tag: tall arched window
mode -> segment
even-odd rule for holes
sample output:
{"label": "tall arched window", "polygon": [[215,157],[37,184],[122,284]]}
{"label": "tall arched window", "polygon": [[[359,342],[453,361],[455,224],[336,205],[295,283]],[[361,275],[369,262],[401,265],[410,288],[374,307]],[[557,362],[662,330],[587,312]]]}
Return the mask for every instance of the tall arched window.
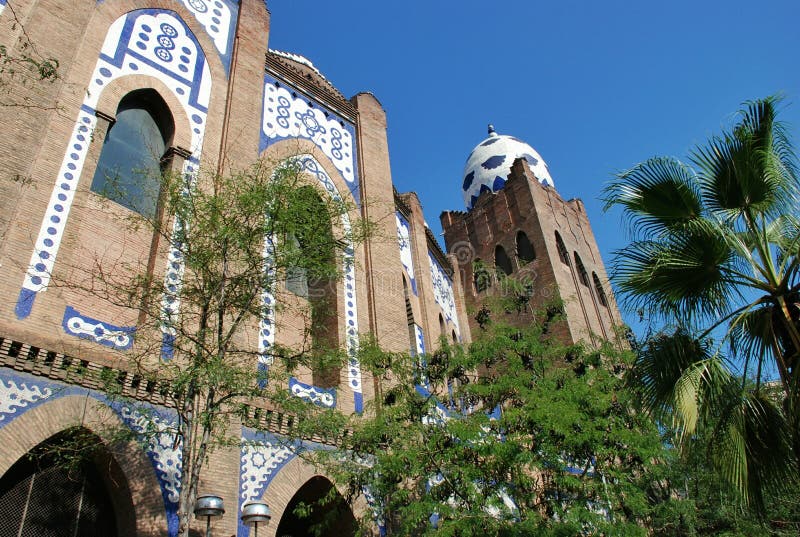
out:
{"label": "tall arched window", "polygon": [[495,266],[498,271],[498,275],[501,271],[506,276],[510,275],[513,271],[512,263],[510,259],[501,245],[497,245],[495,249]]}
{"label": "tall arched window", "polygon": [[589,279],[588,274],[584,266],[580,257],[576,251],[574,254],[575,262],[579,277],[580,283],[589,288]]}
{"label": "tall arched window", "polygon": [[527,236],[523,231],[519,231],[516,237],[517,257],[523,264],[533,261],[536,257],[534,248]]}
{"label": "tall arched window", "polygon": [[440,330],[440,334],[442,337],[446,337],[447,333],[446,332],[446,324],[442,314],[440,313],[439,312],[438,321],[439,319]]}
{"label": "tall arched window", "polygon": [[92,182],[91,190],[147,217],[155,217],[159,195],[161,168],[166,151],[171,142],[174,131],[174,121],[167,105],[157,92],[151,89],[141,89],[129,93],[121,100],[116,113],[116,119],[107,132]]}
{"label": "tall arched window", "polygon": [[599,278],[595,272],[593,272],[592,277],[598,299],[601,305],[608,308],[608,301],[603,287]]}
{"label": "tall arched window", "polygon": [[[290,255],[286,277],[286,289],[308,300],[311,319],[309,329],[314,357],[325,363],[322,359],[334,353],[338,346],[338,309],[336,287],[337,267],[330,213],[313,187],[303,186],[291,194],[288,211],[292,218],[287,224],[286,247]],[[340,375],[339,367],[318,366],[312,372],[314,385],[327,388],[338,386]]]}
{"label": "tall arched window", "polygon": [[560,235],[558,231],[556,231],[555,234],[556,245],[559,258],[564,265],[569,265],[569,256],[568,252]]}

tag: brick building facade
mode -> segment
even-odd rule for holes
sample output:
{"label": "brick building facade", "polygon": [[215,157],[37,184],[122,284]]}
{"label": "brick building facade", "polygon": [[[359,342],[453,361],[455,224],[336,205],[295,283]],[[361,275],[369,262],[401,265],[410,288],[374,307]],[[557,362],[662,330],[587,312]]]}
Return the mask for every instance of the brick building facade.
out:
{"label": "brick building facade", "polygon": [[[141,208],[109,203],[93,180],[113,135],[147,102],[171,169],[191,175],[202,167],[222,170],[246,166],[258,159],[298,159],[308,176],[319,181],[320,191],[352,202],[352,219],[365,218],[378,226],[374,238],[353,248],[337,293],[336,342],[353,355],[359,335],[371,333],[386,350],[422,353],[437,346],[440,337],[469,343],[472,323],[466,309],[481,303],[473,279],[473,264],[458,257],[458,244],[468,243],[476,256],[489,261],[498,245],[518,254],[518,233],[524,232],[536,256],[511,256],[512,273],[536,272],[541,289],[558,289],[566,304],[568,324],[563,335],[577,341],[595,334],[610,338],[612,325],[618,321],[598,251],[580,200],[565,202],[523,161],[515,162],[504,188],[478,196],[468,212],[442,214],[449,256],[427,228],[417,195],[396,193],[391,176],[384,109],[374,96],[365,92],[346,99],[306,58],[268,49],[270,15],[260,0],[106,0],[102,1],[18,0],[10,7],[0,0],[0,44],[14,52],[28,38],[42,55],[59,58],[59,79],[30,85],[12,79],[8,90],[26,106],[0,107],[7,143],[0,146],[0,285],[7,300],[0,305],[0,490],[2,501],[31,501],[33,469],[25,467],[25,455],[74,426],[90,430],[110,413],[122,426],[141,428],[140,417],[110,403],[91,372],[113,371],[124,393],[159,408],[167,399],[129,371],[128,354],[136,345],[137,308],[106,302],[70,283],[107,270],[151,271],[168,282],[180,278],[180,259],[172,245],[154,239],[153,232],[124,225],[126,210],[148,210],[144,192]],[[265,498],[273,511],[273,523],[261,535],[275,535],[293,498],[308,497],[331,483],[276,440],[286,426],[282,413],[264,408],[257,430],[236,422],[229,425],[244,440],[241,446],[215,450],[202,476],[200,489],[224,496],[229,513],[215,524],[215,535],[249,535],[236,516],[245,500]],[[104,492],[94,499],[96,524],[120,535],[174,535],[180,452],[168,441],[109,455],[86,481]],[[374,394],[374,385],[353,357],[332,385],[316,386],[313,372],[292,379],[291,393],[348,413],[361,412]],[[291,319],[264,318],[252,339],[259,349],[292,342],[292,335],[270,328],[291,325]],[[24,523],[25,512],[17,506],[0,514],[6,528]],[[570,255],[559,261],[558,234]]]}

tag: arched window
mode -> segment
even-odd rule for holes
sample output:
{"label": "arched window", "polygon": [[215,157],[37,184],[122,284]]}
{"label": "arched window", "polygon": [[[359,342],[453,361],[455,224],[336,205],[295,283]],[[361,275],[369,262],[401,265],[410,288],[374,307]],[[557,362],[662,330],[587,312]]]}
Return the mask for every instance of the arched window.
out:
{"label": "arched window", "polygon": [[588,274],[584,266],[580,257],[577,252],[574,252],[574,256],[575,262],[577,269],[580,283],[587,287],[589,286],[589,279]]}
{"label": "arched window", "polygon": [[444,319],[441,313],[439,313],[438,320],[439,320],[440,330],[440,335],[444,337],[446,337],[446,324]]}
{"label": "arched window", "polygon": [[559,258],[564,265],[569,265],[569,254],[559,233],[556,230],[555,235],[556,245]]}
{"label": "arched window", "polygon": [[476,294],[486,290],[491,286],[492,282],[491,274],[481,259],[477,258],[473,263],[473,277]]}
{"label": "arched window", "polygon": [[601,305],[608,308],[608,301],[603,287],[599,278],[595,272],[593,272],[592,277],[598,299]]}
{"label": "arched window", "polygon": [[174,133],[174,121],[166,104],[156,91],[151,89],[141,89],[129,93],[121,100],[116,112],[116,119],[107,132],[92,182],[91,190],[149,218],[155,217],[159,194],[162,165],[165,154]]}
{"label": "arched window", "polygon": [[534,260],[536,256],[533,246],[527,236],[522,230],[517,233],[516,240],[517,256],[521,263],[524,264],[528,263]]}
{"label": "arched window", "polygon": [[[289,201],[288,214],[292,217],[287,223],[287,233],[285,245],[287,252],[286,289],[308,300],[311,320],[309,330],[311,336],[313,357],[322,364],[335,353],[338,346],[338,324],[336,282],[337,268],[330,214],[314,187],[304,186],[292,193]],[[340,375],[339,368],[320,365],[312,371],[314,385],[327,388],[338,386]]]}
{"label": "arched window", "polygon": [[453,330],[451,334],[453,343],[456,344],[458,343],[458,338],[455,331]]}
{"label": "arched window", "polygon": [[513,271],[512,263],[510,259],[501,245],[497,245],[495,249],[495,266],[498,271],[498,276],[501,272],[506,276],[510,275]]}

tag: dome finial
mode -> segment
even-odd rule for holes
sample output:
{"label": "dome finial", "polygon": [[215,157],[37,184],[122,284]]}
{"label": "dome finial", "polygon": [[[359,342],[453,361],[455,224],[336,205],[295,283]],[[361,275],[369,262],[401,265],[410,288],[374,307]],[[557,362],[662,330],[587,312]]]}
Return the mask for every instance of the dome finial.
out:
{"label": "dome finial", "polygon": [[490,137],[493,136],[497,136],[496,131],[495,133],[494,125],[492,124],[488,124],[488,134]]}

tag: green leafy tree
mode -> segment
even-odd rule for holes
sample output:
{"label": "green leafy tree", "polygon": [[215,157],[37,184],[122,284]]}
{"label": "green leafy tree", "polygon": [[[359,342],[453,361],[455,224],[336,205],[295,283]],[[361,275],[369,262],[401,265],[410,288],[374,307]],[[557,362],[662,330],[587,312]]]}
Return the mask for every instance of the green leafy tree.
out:
{"label": "green leafy tree", "polygon": [[[136,438],[145,444],[166,434],[182,453],[178,515],[180,537],[188,537],[200,476],[211,452],[221,446],[240,445],[239,433],[227,431],[231,417],[238,416],[247,424],[252,416],[251,404],[290,415],[287,445],[298,439],[324,438],[332,431],[342,431],[345,419],[334,410],[323,409],[288,394],[287,379],[298,367],[335,367],[342,364],[343,353],[335,347],[326,347],[314,336],[314,316],[320,316],[320,301],[298,297],[286,301],[289,276],[301,273],[305,282],[334,282],[341,276],[344,249],[358,242],[365,227],[353,221],[349,227],[340,225],[351,208],[344,200],[317,190],[316,181],[303,172],[298,162],[292,158],[280,165],[262,160],[243,172],[224,175],[202,173],[194,181],[181,174],[165,174],[160,180],[159,208],[154,217],[132,213],[123,224],[150,230],[171,248],[170,263],[180,264],[179,278],[165,282],[148,271],[135,275],[124,265],[93,271],[84,280],[83,292],[119,306],[139,308],[135,347],[128,353],[129,369],[160,392],[178,418],[174,425],[162,419],[146,405],[127,400],[142,421],[144,432]],[[257,343],[258,324],[271,307],[307,326],[300,343],[293,347],[276,345],[260,353]],[[257,369],[258,359],[270,361],[269,375]],[[110,378],[105,390],[114,396],[116,378]],[[263,293],[268,288],[276,299],[266,305]],[[76,283],[63,282],[75,290]]]}
{"label": "green leafy tree", "polygon": [[622,377],[631,356],[608,347],[595,351],[561,345],[546,335],[549,322],[558,322],[558,316],[541,316],[550,320],[524,329],[505,327],[492,319],[467,350],[442,343],[441,351],[420,357],[383,353],[373,345],[362,345],[361,365],[370,368],[382,386],[382,400],[377,400],[373,419],[355,421],[336,459],[343,480],[354,491],[368,491],[389,535],[647,535],[644,525],[652,509],[647,490],[659,474],[657,463],[665,454],[658,432],[646,416],[634,412],[631,397]]}
{"label": "green leafy tree", "polygon": [[763,494],[797,474],[800,462],[800,386],[798,368],[800,357],[800,221],[797,216],[799,197],[796,158],[785,126],[777,120],[777,97],[747,103],[734,126],[691,152],[688,165],[674,158],[654,157],[619,175],[605,190],[607,207],[622,207],[633,241],[614,255],[612,276],[624,304],[649,320],[654,328],[639,350],[634,373],[646,407],[665,427],[676,427],[678,445],[688,447],[697,433],[704,437],[719,474],[736,488],[744,500],[763,508]]}

